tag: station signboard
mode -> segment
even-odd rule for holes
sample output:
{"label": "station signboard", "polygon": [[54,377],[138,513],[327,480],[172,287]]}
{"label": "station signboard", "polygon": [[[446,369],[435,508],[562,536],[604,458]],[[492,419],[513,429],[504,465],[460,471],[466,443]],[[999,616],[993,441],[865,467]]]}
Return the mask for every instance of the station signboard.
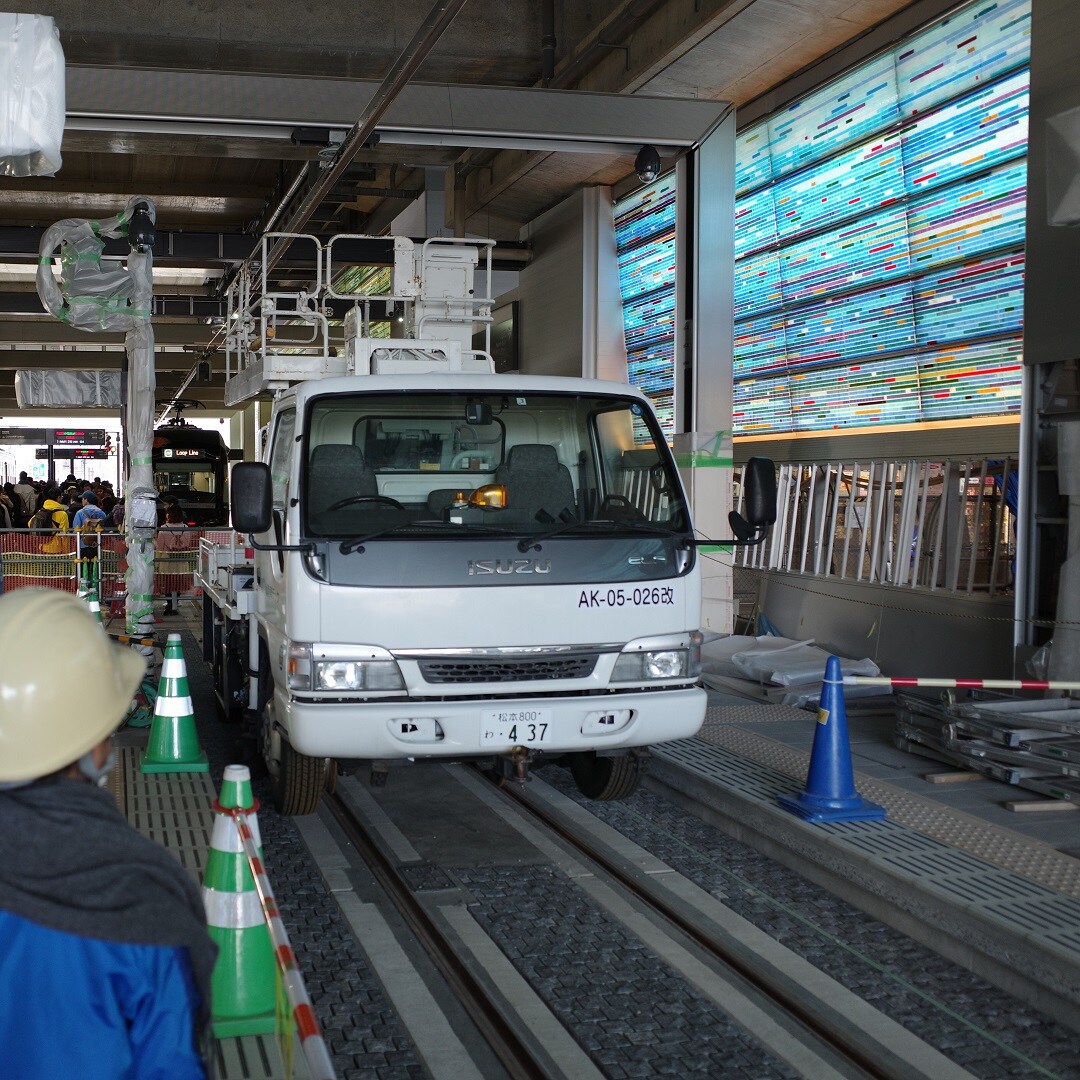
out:
{"label": "station signboard", "polygon": [[106,433],[104,429],[52,429],[52,444],[58,446],[104,446]]}
{"label": "station signboard", "polygon": [[0,427],[0,445],[61,446],[87,446],[91,447],[104,446],[106,441],[106,431],[102,429],[64,429]]}
{"label": "station signboard", "polygon": [[36,445],[43,446],[47,444],[47,429],[38,428],[0,427],[0,445]]}
{"label": "station signboard", "polygon": [[[58,452],[54,452],[53,456],[62,460],[66,459],[83,460],[109,460],[109,451],[103,448],[71,447]],[[47,447],[39,447],[35,452],[37,460],[47,460],[49,456],[49,451]]]}

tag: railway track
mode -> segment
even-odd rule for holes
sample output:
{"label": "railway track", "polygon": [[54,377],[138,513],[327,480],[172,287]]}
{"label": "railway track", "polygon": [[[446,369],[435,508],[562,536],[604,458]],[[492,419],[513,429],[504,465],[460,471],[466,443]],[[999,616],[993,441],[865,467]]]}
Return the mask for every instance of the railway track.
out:
{"label": "railway track", "polygon": [[[694,885],[667,868],[659,870],[604,833],[607,827],[582,824],[587,812],[544,784],[498,787],[470,770],[458,769],[454,778],[490,813],[520,832],[524,841],[545,851],[628,929],[716,1003],[776,1061],[776,1075],[802,1074],[818,1080],[845,1077],[898,1078],[932,1077],[936,1080],[971,1075],[869,1006],[853,1010],[840,987],[835,995],[821,985],[832,982],[814,968],[809,974],[782,957],[787,951],[770,940],[766,947],[710,916],[710,903],[723,907],[715,898],[693,899]],[[525,1019],[507,1009],[506,1000],[467,954],[439,914],[439,905],[418,896],[414,878],[381,832],[379,823],[366,820],[339,794],[326,801],[334,819],[437,968],[506,1073],[512,1077],[574,1076],[573,1072],[556,1067]],[[486,827],[479,817],[472,827],[480,834]],[[609,1075],[599,1067],[596,1076]]]}

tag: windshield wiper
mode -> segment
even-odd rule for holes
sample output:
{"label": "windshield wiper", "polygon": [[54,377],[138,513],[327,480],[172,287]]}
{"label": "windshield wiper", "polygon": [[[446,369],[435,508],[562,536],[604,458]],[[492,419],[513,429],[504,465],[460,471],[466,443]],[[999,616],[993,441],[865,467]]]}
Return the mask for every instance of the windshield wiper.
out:
{"label": "windshield wiper", "polygon": [[517,548],[523,553],[549,539],[577,531],[607,533],[629,532],[633,534],[663,536],[675,539],[678,535],[671,529],[649,523],[629,520],[621,521],[610,519],[593,519],[585,521],[575,521],[559,525],[535,535],[524,536],[518,541]]}
{"label": "windshield wiper", "polygon": [[477,523],[451,523],[440,520],[418,520],[420,521],[401,522],[363,535],[342,540],[339,545],[339,551],[344,555],[354,552],[363,553],[366,542],[397,533],[403,533],[416,529],[426,532],[444,530],[449,537],[464,531],[477,532],[492,535],[502,535],[511,534],[513,530]]}

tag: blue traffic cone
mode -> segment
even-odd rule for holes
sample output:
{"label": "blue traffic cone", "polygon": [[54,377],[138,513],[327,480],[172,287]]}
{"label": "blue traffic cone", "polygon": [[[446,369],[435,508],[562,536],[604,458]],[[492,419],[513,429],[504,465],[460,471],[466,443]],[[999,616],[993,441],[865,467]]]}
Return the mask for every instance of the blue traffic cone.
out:
{"label": "blue traffic cone", "polygon": [[861,798],[855,790],[843,692],[843,680],[839,658],[832,656],[827,661],[805,790],[796,795],[779,795],[778,800],[781,806],[807,821],[820,822],[885,819],[885,808]]}

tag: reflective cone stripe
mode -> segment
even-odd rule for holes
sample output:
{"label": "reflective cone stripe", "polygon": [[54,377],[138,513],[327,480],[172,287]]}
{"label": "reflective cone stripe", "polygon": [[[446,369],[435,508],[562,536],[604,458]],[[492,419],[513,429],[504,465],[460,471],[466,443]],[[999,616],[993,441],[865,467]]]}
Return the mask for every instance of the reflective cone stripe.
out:
{"label": "reflective cone stripe", "polygon": [[179,634],[175,633],[168,636],[149,741],[140,766],[142,772],[184,772],[209,771],[208,757],[200,749]]}
{"label": "reflective cone stripe", "polygon": [[91,588],[88,593],[86,600],[89,609],[98,624],[103,626],[103,619],[101,613],[100,604],[96,590]]}
{"label": "reflective cone stripe", "polygon": [[185,694],[187,691],[187,679],[186,664],[182,657],[175,657],[166,655],[161,668],[161,677],[177,680],[183,680]]}
{"label": "reflective cone stripe", "polygon": [[[276,1026],[276,968],[272,943],[247,855],[232,817],[233,811],[218,802],[203,884],[203,897],[210,935],[220,947],[211,982],[214,1033],[220,1038],[275,1031]],[[225,772],[234,776],[222,786],[236,792],[235,770],[242,770],[250,800],[250,774],[246,767],[230,766]],[[253,817],[255,803],[251,800]]]}

